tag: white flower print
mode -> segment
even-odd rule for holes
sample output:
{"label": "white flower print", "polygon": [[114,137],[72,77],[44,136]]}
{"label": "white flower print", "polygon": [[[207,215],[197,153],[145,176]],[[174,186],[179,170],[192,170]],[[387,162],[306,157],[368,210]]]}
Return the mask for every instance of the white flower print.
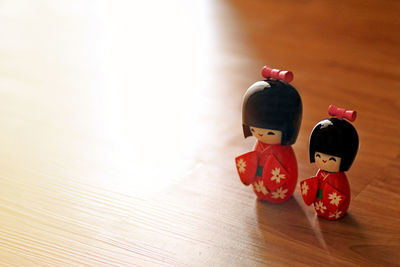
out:
{"label": "white flower print", "polygon": [[242,173],[246,171],[246,166],[247,166],[246,162],[242,159],[240,159],[237,161],[237,165],[239,173]]}
{"label": "white flower print", "polygon": [[278,188],[277,191],[273,192],[272,193],[272,198],[276,199],[279,198],[284,199],[286,196],[286,192],[287,194],[288,189],[284,189],[284,191],[282,187]]}
{"label": "white flower print", "polygon": [[253,184],[255,189],[257,192],[261,192],[265,195],[269,194],[268,193],[268,192],[263,183],[263,181],[258,181],[260,182],[257,182]]}
{"label": "white flower print", "polygon": [[331,193],[333,194],[329,194],[328,198],[331,200],[330,203],[330,204],[338,206],[341,200],[342,200],[340,195],[336,195],[338,194],[335,192]]}
{"label": "white flower print", "polygon": [[309,188],[309,187],[305,181],[302,185],[301,190],[302,194],[306,196],[308,192]]}
{"label": "white flower print", "polygon": [[329,213],[329,218],[331,218],[335,217],[335,219],[341,218],[340,217],[340,216],[342,212],[338,210],[334,213]]}
{"label": "white flower print", "polygon": [[276,183],[280,183],[280,179],[285,179],[285,174],[281,174],[280,172],[280,168],[276,167],[278,168],[275,168],[275,169],[271,171],[271,173],[273,176],[271,177],[271,181],[276,181]]}
{"label": "white flower print", "polygon": [[326,206],[323,205],[322,201],[318,201],[317,203],[314,203],[315,210],[320,211],[320,212],[322,215],[327,208],[326,207]]}

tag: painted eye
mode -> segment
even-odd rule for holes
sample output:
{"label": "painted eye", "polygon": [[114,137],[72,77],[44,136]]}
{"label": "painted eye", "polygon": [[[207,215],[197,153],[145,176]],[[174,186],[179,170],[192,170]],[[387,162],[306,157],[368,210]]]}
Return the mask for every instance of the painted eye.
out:
{"label": "painted eye", "polygon": [[250,130],[253,132],[255,132],[255,130],[253,129]]}
{"label": "painted eye", "polygon": [[273,132],[268,132],[268,135],[275,135],[275,133]]}
{"label": "painted eye", "polygon": [[336,162],[336,159],[333,157],[329,158],[330,162],[331,160],[335,162]]}
{"label": "painted eye", "polygon": [[316,154],[316,157],[321,158],[320,154]]}

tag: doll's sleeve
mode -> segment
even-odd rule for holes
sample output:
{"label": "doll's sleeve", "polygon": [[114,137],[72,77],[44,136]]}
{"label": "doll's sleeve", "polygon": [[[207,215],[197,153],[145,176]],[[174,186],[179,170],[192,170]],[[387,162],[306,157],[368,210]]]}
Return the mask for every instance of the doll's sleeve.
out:
{"label": "doll's sleeve", "polygon": [[345,201],[347,197],[341,192],[332,186],[328,183],[327,182],[324,186],[323,191],[323,196],[324,202],[329,212],[333,213],[338,210]]}
{"label": "doll's sleeve", "polygon": [[286,184],[290,178],[291,178],[289,173],[286,169],[278,160],[274,154],[270,154],[272,155],[269,155],[263,167],[263,171],[262,174],[263,180],[267,187],[271,192],[276,190]]}
{"label": "doll's sleeve", "polygon": [[300,184],[301,194],[306,205],[309,205],[313,203],[316,197],[318,189],[318,179],[315,175],[314,177],[309,178],[300,182]]}
{"label": "doll's sleeve", "polygon": [[243,184],[248,185],[252,183],[255,179],[256,174],[258,165],[258,156],[256,151],[252,151],[247,153],[246,153],[235,158],[236,167],[240,178]]}

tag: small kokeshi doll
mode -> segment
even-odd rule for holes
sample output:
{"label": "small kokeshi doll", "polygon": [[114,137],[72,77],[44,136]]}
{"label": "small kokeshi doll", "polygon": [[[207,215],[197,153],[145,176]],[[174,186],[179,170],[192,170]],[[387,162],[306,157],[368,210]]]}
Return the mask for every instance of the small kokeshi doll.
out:
{"label": "small kokeshi doll", "polygon": [[262,73],[263,77],[267,80],[259,81],[250,86],[244,95],[242,111],[242,125],[245,138],[252,135],[257,139],[257,141],[252,151],[237,157],[235,161],[238,173],[242,182],[246,185],[252,185],[254,193],[256,194],[258,199],[267,201],[273,203],[280,203],[289,199],[292,195],[296,186],[298,174],[296,157],[291,146],[296,141],[301,123],[302,113],[302,103],[300,95],[294,87],[288,83],[293,80],[293,74],[289,71],[282,71],[264,66]]}
{"label": "small kokeshi doll", "polygon": [[356,156],[359,145],[359,140],[357,132],[353,125],[346,120],[353,122],[356,117],[356,111],[346,110],[330,104],[328,112],[330,116],[337,116],[320,121],[313,129],[310,137],[309,146],[309,157],[312,164],[314,161],[319,169],[316,176],[306,179],[300,183],[301,192],[304,202],[308,205],[313,205],[317,215],[329,220],[336,220],[344,216],[348,209],[351,195],[350,188],[347,178],[344,172],[349,170]]}

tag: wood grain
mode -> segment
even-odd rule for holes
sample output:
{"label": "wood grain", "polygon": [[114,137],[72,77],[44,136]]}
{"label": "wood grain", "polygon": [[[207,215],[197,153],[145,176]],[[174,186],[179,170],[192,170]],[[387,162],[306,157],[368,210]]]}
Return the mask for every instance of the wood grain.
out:
{"label": "wood grain", "polygon": [[[293,266],[341,265],[345,266],[400,265],[400,120],[400,50],[399,21],[400,3],[396,1],[240,1],[232,0],[210,1],[34,1],[17,0],[0,3],[0,199],[0,266]],[[361,142],[359,153],[348,175],[353,194],[348,216],[337,222],[318,219],[311,208],[304,205],[298,190],[290,201],[277,206],[257,201],[252,191],[241,184],[234,166],[234,157],[249,150],[255,140],[243,139],[241,129],[241,99],[248,86],[261,78],[260,71],[264,64],[294,71],[294,84],[302,96],[304,109],[302,127],[294,148],[299,164],[299,180],[306,178],[316,173],[316,167],[308,163],[307,152],[308,136],[315,123],[327,116],[327,106],[333,104],[358,110],[358,117],[355,123]]]}

